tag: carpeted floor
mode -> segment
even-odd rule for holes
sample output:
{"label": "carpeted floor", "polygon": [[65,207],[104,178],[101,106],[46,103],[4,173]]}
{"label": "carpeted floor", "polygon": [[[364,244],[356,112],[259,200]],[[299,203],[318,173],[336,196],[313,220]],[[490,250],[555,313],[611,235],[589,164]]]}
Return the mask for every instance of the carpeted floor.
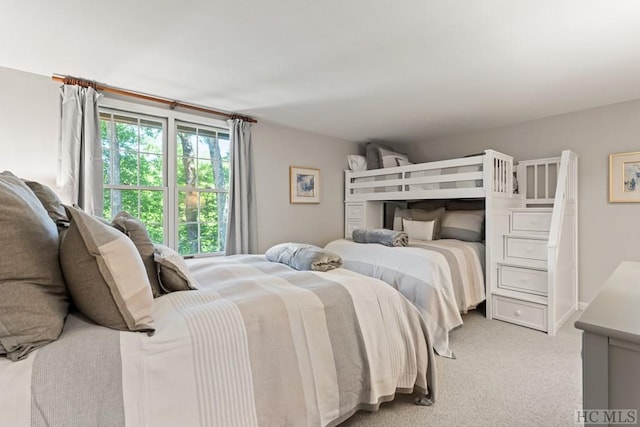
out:
{"label": "carpeted floor", "polygon": [[581,332],[572,326],[581,312],[576,313],[563,327],[555,338],[540,332],[495,320],[487,320],[481,313],[471,312],[463,317],[464,326],[452,332],[451,346],[458,359],[453,360],[436,356],[438,383],[437,401],[433,407],[422,407],[414,405],[411,397],[400,395],[392,402],[383,405],[379,411],[374,413],[360,411],[341,425],[346,427],[365,426],[369,427],[442,426],[574,426],[574,410],[581,408],[582,400],[581,357]]}

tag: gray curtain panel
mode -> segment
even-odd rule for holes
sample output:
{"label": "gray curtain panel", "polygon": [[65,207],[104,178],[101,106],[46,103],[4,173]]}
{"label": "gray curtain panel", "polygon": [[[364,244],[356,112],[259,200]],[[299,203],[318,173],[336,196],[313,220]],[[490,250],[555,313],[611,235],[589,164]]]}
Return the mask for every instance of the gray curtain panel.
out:
{"label": "gray curtain panel", "polygon": [[226,255],[257,253],[257,221],[254,174],[251,134],[251,124],[241,119],[232,119],[228,121],[230,128],[230,145],[231,149],[230,164],[229,213],[227,228],[227,238],[225,250]]}
{"label": "gray curtain panel", "polygon": [[89,214],[101,216],[103,211],[103,196],[102,191],[103,175],[103,168],[98,111],[98,100],[101,96],[96,90],[75,85],[63,85],[61,89],[61,128],[60,132],[57,187],[62,200],[70,204],[76,204],[85,210]]}

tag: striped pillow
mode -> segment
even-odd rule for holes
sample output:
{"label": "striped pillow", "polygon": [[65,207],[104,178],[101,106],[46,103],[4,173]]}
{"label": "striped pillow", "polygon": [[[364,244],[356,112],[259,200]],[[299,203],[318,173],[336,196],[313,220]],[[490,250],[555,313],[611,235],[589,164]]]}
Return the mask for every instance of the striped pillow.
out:
{"label": "striped pillow", "polygon": [[60,263],[67,286],[73,300],[79,311],[98,324],[114,329],[121,330],[153,332],[155,330],[152,316],[153,300],[151,288],[143,262],[134,244],[126,235],[77,208],[66,206],[67,213],[71,221],[69,228],[65,231],[60,244]]}
{"label": "striped pillow", "polygon": [[470,210],[468,211],[448,211],[444,212],[441,218],[441,223],[440,238],[445,239],[454,239],[473,242],[482,241],[483,224],[485,211],[481,210]]}

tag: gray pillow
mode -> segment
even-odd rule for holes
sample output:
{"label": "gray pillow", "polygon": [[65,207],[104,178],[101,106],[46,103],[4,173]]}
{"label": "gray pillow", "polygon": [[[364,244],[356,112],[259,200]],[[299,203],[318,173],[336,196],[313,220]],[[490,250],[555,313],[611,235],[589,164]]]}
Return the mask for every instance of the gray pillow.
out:
{"label": "gray pillow", "polygon": [[194,290],[198,289],[197,282],[193,278],[183,258],[175,250],[163,245],[156,244],[154,258],[157,265],[158,274],[160,285],[163,291],[168,292],[187,290]]}
{"label": "gray pillow", "polygon": [[483,225],[485,210],[468,210],[464,211],[447,211],[442,215],[441,222],[441,239],[454,239],[473,242],[482,241],[483,229]]}
{"label": "gray pillow", "polygon": [[378,169],[383,167],[382,156],[381,158],[380,149],[393,150],[391,147],[374,142],[368,142],[366,145],[366,150],[367,170]]}
{"label": "gray pillow", "polygon": [[134,244],[126,235],[77,208],[65,206],[70,220],[70,226],[63,235],[60,248],[60,262],[66,283],[74,303],[83,314],[98,324],[114,329],[151,332],[155,330],[152,316],[153,296],[144,265]]}
{"label": "gray pillow", "polygon": [[38,182],[26,180],[23,179],[26,185],[32,190],[43,206],[52,220],[60,227],[67,227],[69,221],[62,203],[56,193],[47,186]]}
{"label": "gray pillow", "polygon": [[445,211],[444,207],[432,210],[412,209],[405,209],[398,207],[395,209],[393,229],[397,231],[403,231],[402,220],[403,218],[417,221],[435,221],[433,239],[441,239],[441,217]]}
{"label": "gray pillow", "polygon": [[58,260],[59,241],[57,228],[34,193],[18,178],[10,174],[2,173],[0,179],[0,248],[0,355],[5,355],[13,361],[25,358],[29,352],[57,339],[61,333],[68,310],[68,298]]}
{"label": "gray pillow", "polygon": [[112,226],[124,233],[132,240],[138,251],[145,267],[154,297],[158,297],[162,294],[158,279],[158,276],[154,259],[154,244],[150,238],[145,225],[139,220],[125,211],[121,211],[112,219]]}

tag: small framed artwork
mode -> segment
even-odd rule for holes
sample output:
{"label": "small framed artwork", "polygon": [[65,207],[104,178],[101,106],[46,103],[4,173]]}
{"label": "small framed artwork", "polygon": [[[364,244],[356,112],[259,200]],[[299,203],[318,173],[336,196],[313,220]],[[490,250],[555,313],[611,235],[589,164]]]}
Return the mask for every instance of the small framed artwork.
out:
{"label": "small framed artwork", "polygon": [[610,174],[609,181],[609,202],[640,202],[640,152],[630,152],[624,153],[611,154],[609,157],[609,170]]}
{"label": "small framed artwork", "polygon": [[320,169],[293,166],[290,166],[290,203],[320,203]]}

